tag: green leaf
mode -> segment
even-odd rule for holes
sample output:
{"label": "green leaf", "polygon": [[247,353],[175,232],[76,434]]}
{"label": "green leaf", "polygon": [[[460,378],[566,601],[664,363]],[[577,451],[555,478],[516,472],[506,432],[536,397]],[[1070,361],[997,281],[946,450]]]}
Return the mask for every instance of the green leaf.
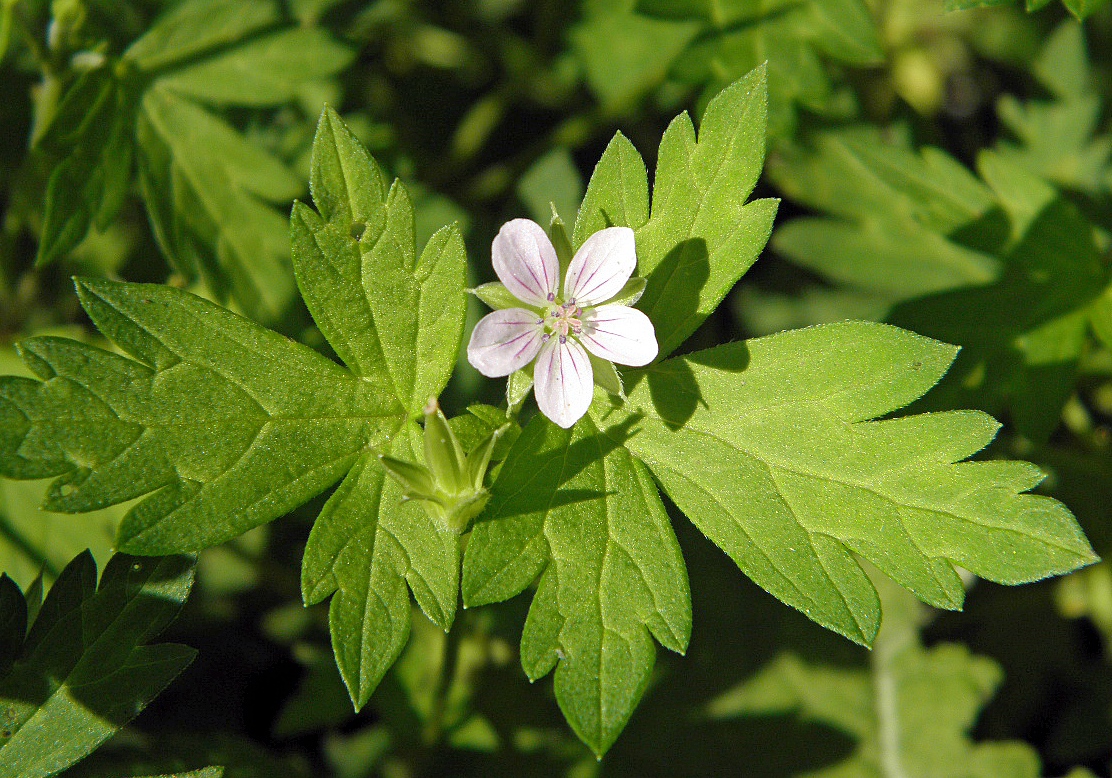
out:
{"label": "green leaf", "polygon": [[[1100,316],[1101,296],[1108,283],[1108,273],[1102,264],[1093,228],[1072,203],[1055,198],[1023,219],[1031,221],[1004,259],[1006,270],[997,284],[981,288],[958,290],[905,303],[892,311],[889,321],[930,336],[964,347],[947,380],[925,400],[924,409],[976,406],[991,413],[1009,409],[1018,431],[1035,441],[1045,441],[1057,426],[1064,405],[1074,390],[1076,365],[1084,349],[1090,316]],[[1023,210],[1032,197],[1021,176],[1009,175],[1003,159],[985,156],[981,163],[991,181],[1019,189],[1005,194]]]}
{"label": "green leaf", "polygon": [[627,375],[628,405],[606,417],[607,423],[639,421],[639,431],[625,442],[630,451],[646,463],[678,507],[758,585],[819,623],[864,645],[872,643],[881,612],[875,590],[853,555],[867,559],[922,600],[940,608],[959,609],[965,594],[954,564],[995,582],[1016,584],[1068,571],[1096,560],[1070,511],[1050,498],[1021,493],[1036,486],[1043,476],[1032,464],[1003,461],[962,463],[992,440],[999,426],[983,413],[961,411],[870,422],[918,398],[942,376],[955,356],[956,348],[896,328],[868,323],[846,323],[799,330],[700,352]]}
{"label": "green leaf", "polygon": [[5,711],[0,743],[0,773],[7,778],[46,778],[82,759],[134,717],[191,662],[196,652],[186,646],[171,644],[147,645],[176,617],[193,583],[193,560],[188,557],[145,559],[118,554],[110,560],[97,588],[95,564],[88,553],[77,557],[60,575],[32,625],[12,670],[0,683],[0,703]]}
{"label": "green leaf", "polygon": [[120,72],[129,64],[145,73],[137,123],[128,116],[121,119],[124,136],[136,135],[139,147],[140,187],[156,238],[171,264],[189,280],[202,277],[210,292],[220,299],[232,297],[249,316],[267,322],[280,321],[294,297],[285,220],[267,204],[285,206],[304,191],[303,183],[277,159],[250,142],[228,124],[187,98],[195,98],[219,106],[236,105],[252,107],[277,105],[299,99],[313,100],[323,80],[334,75],[351,61],[353,53],[316,27],[294,27],[269,31],[284,20],[276,3],[268,0],[250,4],[250,9],[228,0],[188,0],[174,7],[126,51]]}
{"label": "green leaf", "polygon": [[1112,135],[1097,135],[1102,115],[1102,100],[1090,85],[1096,80],[1089,62],[1082,26],[1076,22],[1066,21],[1048,39],[1033,66],[1036,77],[1056,96],[1053,101],[1020,101],[1009,95],[1002,96],[996,109],[1001,120],[1018,142],[1001,141],[995,153],[1010,163],[1019,165],[1061,186],[1093,194],[1105,189],[1104,177],[1112,154]]}
{"label": "green leaf", "polygon": [[767,62],[771,105],[770,134],[777,137],[791,133],[796,103],[815,111],[834,115],[846,113],[846,98],[836,93],[820,54],[853,65],[876,65],[884,59],[878,29],[867,4],[861,0],[806,0],[802,2],[729,0],[723,2],[642,0],[638,2],[586,2],[584,20],[571,31],[574,49],[584,67],[589,85],[609,112],[624,110],[669,77],[683,84],[702,87],[704,102],[724,87]]}
{"label": "green leaf", "polygon": [[[386,475],[373,454],[364,454],[326,504],[315,524],[307,544],[302,569],[302,592],[307,606],[330,597],[329,622],[337,663],[355,708],[361,709],[405,646],[410,628],[409,586],[425,614],[444,630],[449,629],[454,619],[459,587],[459,536],[441,529],[414,501],[403,502],[402,489]],[[420,447],[420,430],[416,429],[396,437],[388,453],[413,462]]]}
{"label": "green leaf", "polygon": [[434,234],[417,260],[412,205],[404,187],[397,180],[388,190],[375,162],[333,110],[327,108],[321,117],[313,152],[311,188],[320,216],[304,205],[295,206],[291,224],[294,259],[301,291],[322,332],[353,371],[388,388],[411,413],[417,415],[430,396],[438,396],[445,387],[456,361],[465,317],[466,252],[457,227],[445,227]]}
{"label": "green leaf", "polygon": [[[26,591],[37,578],[42,585],[42,575],[51,583],[71,559],[88,549],[100,566],[107,562],[112,552],[117,527],[126,511],[125,506],[113,506],[102,511],[91,512],[77,519],[68,515],[44,511],[41,507],[49,484],[43,481],[4,481],[0,482],[0,570]],[[33,373],[26,369],[15,348],[0,348],[0,372],[34,377]]]}
{"label": "green leaf", "polygon": [[816,778],[876,775],[933,776],[940,778],[1037,778],[1042,774],[1037,753],[1028,744],[1016,741],[975,742],[969,737],[979,715],[1003,680],[999,666],[989,658],[972,655],[965,646],[944,643],[926,650],[919,642],[914,625],[900,624],[893,601],[885,597],[885,622],[867,668],[840,666],[832,662],[808,661],[789,651],[781,654],[744,682],[709,703],[706,713],[711,720],[726,720],[746,716],[786,716],[829,727],[857,741],[850,754],[831,766],[808,773]]}
{"label": "green leaf", "polygon": [[649,18],[632,13],[633,2],[596,1],[584,3],[583,20],[571,28],[569,35],[572,50],[582,64],[586,81],[606,111],[616,114],[630,108],[663,81],[673,61],[697,35],[701,25],[695,21],[676,22]]}
{"label": "green leaf", "polygon": [[16,582],[5,573],[0,578],[0,677],[6,676],[18,656],[26,634],[28,621],[28,608],[22,592]]}
{"label": "green leaf", "polygon": [[119,530],[119,548],[149,554],[186,551],[219,543],[289,511],[335,482],[367,448],[384,442],[400,426],[401,407],[369,384],[313,351],[187,293],[167,287],[82,279],[76,284],[83,306],[98,328],[134,360],[61,338],[32,338],[20,346],[25,361],[43,382],[17,377],[0,378],[0,403],[4,434],[0,441],[0,474],[19,479],[61,476],[51,485],[45,505],[48,510],[71,512],[89,511],[150,494],[127,514]]}
{"label": "green leaf", "polygon": [[[1064,6],[1079,20],[1083,20],[1098,10],[1106,4],[1107,0],[1062,0]],[[1013,0],[946,0],[945,9],[949,11],[960,10],[1007,4]],[[1027,0],[1025,8],[1029,11],[1037,10],[1048,4],[1049,0]]]}
{"label": "green leaf", "polygon": [[294,293],[284,217],[263,203],[285,203],[303,191],[303,183],[279,161],[253,145],[222,120],[170,91],[157,86],[147,90],[142,100],[137,135],[144,156],[140,163],[142,191],[159,244],[178,270],[190,277],[200,274],[220,293],[231,293],[250,316],[271,322],[281,317]]}
{"label": "green leaf", "polygon": [[977,159],[983,182],[947,155],[929,148],[916,155],[901,144],[886,143],[875,130],[853,128],[819,135],[813,151],[795,150],[779,157],[769,174],[795,199],[840,218],[799,218],[778,229],[772,243],[782,254],[840,284],[840,291],[875,295],[881,302],[898,303],[887,316],[890,322],[965,348],[947,379],[918,407],[926,411],[975,406],[992,414],[1010,410],[1020,432],[1033,440],[1044,440],[1057,425],[1065,401],[1073,391],[1075,366],[1083,348],[1090,315],[1100,314],[1098,300],[1109,279],[1101,267],[1092,225],[1014,154],[985,152]]}
{"label": "green leaf", "polygon": [[299,98],[305,85],[328,78],[346,67],[353,60],[355,52],[340,44],[321,28],[304,27],[288,29],[246,42],[234,48],[168,74],[159,80],[159,86],[217,106],[231,105],[268,106],[290,102]]}
{"label": "green leaf", "polygon": [[775,3],[748,4],[750,18],[742,24],[727,24],[697,39],[674,64],[671,74],[682,83],[703,86],[704,101],[729,83],[767,62],[770,99],[769,134],[773,137],[788,137],[794,132],[796,107],[801,106],[813,112],[841,118],[853,111],[852,98],[836,89],[829,76],[821,54],[857,66],[878,64],[884,59],[877,26],[867,5],[861,0],[808,0],[796,4]]}
{"label": "green leaf", "polygon": [[562,147],[557,147],[538,158],[520,178],[517,187],[517,192],[532,219],[543,226],[552,219],[552,205],[556,208],[557,213],[569,219],[575,212],[583,197],[583,183],[578,169],[568,150]]}
{"label": "green leaf", "polygon": [[651,678],[655,652],[650,635],[670,650],[684,652],[690,635],[691,613],[686,572],[677,542],[648,471],[612,438],[628,433],[628,428],[600,431],[590,419],[581,420],[572,430],[562,430],[538,415],[523,431],[508,455],[493,488],[490,506],[474,527],[466,551],[463,579],[463,598],[467,607],[510,599],[541,575],[522,635],[521,658],[526,674],[534,681],[555,669],[556,699],[575,732],[599,755],[607,750],[625,725]]}
{"label": "green leaf", "polygon": [[271,0],[258,0],[246,5],[238,0],[186,0],[162,15],[150,29],[127,49],[124,56],[145,71],[154,71],[175,62],[193,58],[209,50],[229,45],[256,31],[279,22],[281,18],[277,4]]}
{"label": "green leaf", "polygon": [[83,74],[67,91],[47,131],[34,150],[42,164],[53,168],[47,183],[42,232],[35,265],[42,267],[66,255],[84,239],[92,223],[102,230],[115,218],[129,189],[131,180],[133,145],[131,126],[134,116],[134,97],[103,69]]}
{"label": "green leaf", "polygon": [[1106,5],[1107,0],[1063,0],[1063,3],[1066,7],[1074,16],[1080,20],[1085,19]]}
{"label": "green leaf", "polygon": [[644,166],[634,148],[620,134],[611,142],[593,175],[574,230],[576,247],[593,231],[609,224],[635,228],[640,275],[647,277],[647,286],[638,306],[652,319],[662,356],[677,348],[707,317],[755,260],[769,237],[778,202],[770,198],[745,204],[759,177],[764,160],[766,91],[764,69],[759,69],[721,92],[707,107],[697,139],[691,120],[684,112],[671,123],[661,140],[650,219],[643,221],[649,201]]}
{"label": "green leaf", "polygon": [[992,281],[1000,271],[998,259],[945,238],[987,216],[994,203],[991,191],[953,159],[940,150],[928,147],[917,153],[884,141],[873,128],[851,128],[817,135],[813,149],[795,148],[783,150],[769,168],[769,175],[790,198],[837,217],[801,217],[780,226],[773,237],[773,248],[793,261],[838,283],[894,301],[949,289]]}
{"label": "green leaf", "polygon": [[610,226],[626,226],[636,230],[642,228],[649,219],[649,195],[647,171],[639,152],[622,133],[618,132],[609,143],[594,170],[578,212],[573,231],[573,245],[578,248],[594,233]]}

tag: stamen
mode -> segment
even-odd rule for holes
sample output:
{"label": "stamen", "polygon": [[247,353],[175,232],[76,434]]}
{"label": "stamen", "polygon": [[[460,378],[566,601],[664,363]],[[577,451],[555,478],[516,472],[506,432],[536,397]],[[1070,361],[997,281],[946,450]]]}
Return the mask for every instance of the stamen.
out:
{"label": "stamen", "polygon": [[551,333],[546,333],[542,335],[542,343],[546,343],[551,337]]}
{"label": "stamen", "polygon": [[559,340],[561,345],[566,344],[567,340],[567,336],[565,335],[561,335]]}
{"label": "stamen", "polygon": [[551,292],[547,294],[547,300],[552,303],[555,299],[555,294]]}

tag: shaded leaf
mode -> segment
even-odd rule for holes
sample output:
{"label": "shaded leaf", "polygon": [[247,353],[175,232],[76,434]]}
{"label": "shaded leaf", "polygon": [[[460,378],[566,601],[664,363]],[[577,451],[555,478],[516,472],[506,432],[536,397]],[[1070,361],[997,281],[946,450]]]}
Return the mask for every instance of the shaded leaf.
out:
{"label": "shaded leaf", "polygon": [[492,489],[491,505],[474,527],[465,555],[463,586],[464,603],[473,606],[510,599],[541,575],[522,636],[521,663],[531,680],[555,670],[556,699],[575,732],[598,754],[604,753],[619,735],[649,682],[656,654],[650,635],[673,651],[684,652],[690,634],[691,614],[686,571],[668,519],[645,467],[586,418],[570,430],[562,430],[538,415],[525,429],[508,455]]}
{"label": "shaded leaf", "polygon": [[142,101],[137,134],[144,156],[140,163],[142,191],[158,242],[174,266],[187,277],[202,276],[222,295],[232,294],[251,316],[272,322],[284,312],[295,289],[290,268],[285,219],[264,202],[283,203],[303,192],[303,184],[276,159],[248,143],[227,124],[195,104],[157,86],[147,91]]}
{"label": "shaded leaf", "polygon": [[188,557],[169,557],[153,560],[116,554],[109,562],[97,588],[95,564],[89,554],[78,556],[62,573],[48,595],[9,674],[0,683],[0,705],[5,713],[0,741],[0,773],[11,778],[46,778],[83,758],[140,712],[195,656],[193,649],[177,644],[147,645],[176,617],[193,583],[193,560]]}
{"label": "shaded leaf", "polygon": [[1025,743],[1014,741],[974,743],[969,736],[980,712],[1003,680],[999,666],[989,658],[972,655],[965,646],[944,643],[926,650],[919,642],[913,625],[904,623],[896,603],[886,596],[885,622],[867,668],[847,667],[804,660],[791,652],[783,653],[742,684],[716,698],[707,707],[707,716],[716,720],[758,715],[786,715],[835,728],[858,741],[853,753],[839,763],[807,774],[818,778],[893,775],[951,778],[1037,778],[1042,774],[1037,753]]}

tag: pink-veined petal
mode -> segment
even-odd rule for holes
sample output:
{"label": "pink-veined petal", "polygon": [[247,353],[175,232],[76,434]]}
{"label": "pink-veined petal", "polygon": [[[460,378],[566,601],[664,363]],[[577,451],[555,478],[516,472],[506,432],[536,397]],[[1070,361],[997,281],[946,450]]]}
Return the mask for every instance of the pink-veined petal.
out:
{"label": "pink-veined petal", "polygon": [[481,319],[472,332],[467,351],[469,362],[486,377],[501,377],[506,376],[528,365],[536,356],[542,345],[543,322],[537,314],[520,308],[512,308],[492,312]]}
{"label": "pink-veined petal", "polygon": [[631,276],[636,266],[635,238],[633,230],[627,227],[610,227],[596,232],[587,239],[576,253],[568,267],[564,288],[564,299],[573,300],[581,307],[596,305],[608,301],[619,293]]}
{"label": "pink-veined petal", "polygon": [[536,223],[527,219],[514,219],[503,225],[492,244],[492,264],[499,279],[515,297],[530,305],[543,306],[550,302],[550,296],[558,292],[559,263],[555,249],[544,230]]}
{"label": "pink-veined petal", "polygon": [[534,371],[534,391],[540,411],[560,427],[569,428],[585,414],[591,403],[593,395],[593,372],[587,353],[570,337],[562,344],[558,336],[553,336],[541,348]]}
{"label": "pink-veined petal", "polygon": [[652,321],[641,310],[621,305],[606,305],[586,311],[580,318],[583,324],[582,332],[578,336],[585,348],[596,356],[618,364],[632,366],[643,366],[655,359],[658,353],[658,346]]}

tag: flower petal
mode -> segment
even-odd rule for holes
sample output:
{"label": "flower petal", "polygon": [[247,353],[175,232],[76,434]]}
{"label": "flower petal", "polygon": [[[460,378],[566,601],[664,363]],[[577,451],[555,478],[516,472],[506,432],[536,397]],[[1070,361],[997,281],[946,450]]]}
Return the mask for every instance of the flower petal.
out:
{"label": "flower petal", "polygon": [[508,375],[528,365],[536,356],[542,344],[543,322],[536,313],[519,308],[512,308],[492,312],[481,319],[472,332],[467,351],[469,362],[486,377],[500,377]]}
{"label": "flower petal", "polygon": [[627,227],[610,227],[596,232],[585,241],[573,258],[568,268],[564,287],[566,299],[573,300],[582,307],[600,304],[608,301],[620,292],[634,271],[637,263],[633,230]]}
{"label": "flower petal", "polygon": [[658,353],[658,346],[653,325],[649,317],[639,310],[621,305],[604,305],[584,312],[581,318],[583,329],[578,336],[584,347],[596,356],[622,365],[643,366],[655,359]]}
{"label": "flower petal", "polygon": [[538,356],[534,372],[535,384],[534,391],[540,411],[560,427],[569,428],[585,414],[591,403],[593,395],[593,374],[588,355],[574,339],[568,338],[561,344],[560,338],[553,336],[543,345]]}
{"label": "flower petal", "polygon": [[529,305],[544,306],[550,302],[549,295],[555,295],[558,291],[559,263],[555,249],[544,230],[536,223],[527,219],[514,219],[503,225],[492,244],[492,263],[497,276],[512,294]]}

